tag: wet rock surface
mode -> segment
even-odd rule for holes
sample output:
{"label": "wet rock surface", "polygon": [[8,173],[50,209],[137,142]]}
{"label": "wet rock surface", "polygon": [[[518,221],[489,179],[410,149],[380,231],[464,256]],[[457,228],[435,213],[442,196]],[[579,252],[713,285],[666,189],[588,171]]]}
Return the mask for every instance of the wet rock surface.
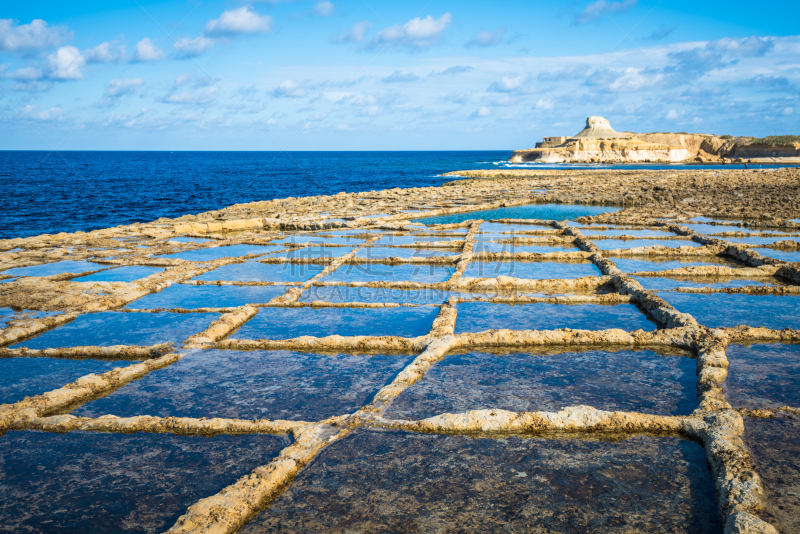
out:
{"label": "wet rock surface", "polygon": [[359,431],[324,451],[281,498],[244,528],[243,533],[316,531],[321,532],[516,532],[718,532],[722,529],[715,509],[713,492],[701,446],[678,438],[636,437],[621,441],[550,440],[512,437],[492,439],[390,432]]}

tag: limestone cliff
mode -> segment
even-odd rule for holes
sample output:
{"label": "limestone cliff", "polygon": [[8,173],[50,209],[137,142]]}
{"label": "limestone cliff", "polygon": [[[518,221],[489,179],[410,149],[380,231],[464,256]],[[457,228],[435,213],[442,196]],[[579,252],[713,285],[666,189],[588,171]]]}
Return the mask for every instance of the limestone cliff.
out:
{"label": "limestone cliff", "polygon": [[756,158],[797,158],[800,154],[800,142],[789,139],[793,142],[762,140],[746,137],[717,136],[702,134],[668,133],[654,133],[638,134],[614,131],[607,120],[601,117],[588,117],[585,129],[556,146],[541,143],[540,148],[514,151],[511,162],[567,163],[682,162],[719,162],[732,160]]}

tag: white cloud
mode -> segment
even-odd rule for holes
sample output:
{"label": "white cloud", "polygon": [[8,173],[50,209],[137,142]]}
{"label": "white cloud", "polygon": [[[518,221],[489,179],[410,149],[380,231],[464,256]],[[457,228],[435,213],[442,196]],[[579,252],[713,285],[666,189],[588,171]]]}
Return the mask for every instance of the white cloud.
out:
{"label": "white cloud", "polygon": [[682,113],[674,109],[672,109],[666,114],[666,118],[669,120],[674,120],[679,119],[682,115]]}
{"label": "white cloud", "polygon": [[83,55],[85,59],[88,63],[109,63],[122,61],[125,53],[126,47],[123,45],[117,45],[115,50],[111,47],[116,46],[109,42],[104,42],[91,49],[84,50]]}
{"label": "white cloud", "polygon": [[382,82],[387,83],[406,83],[420,80],[419,76],[412,73],[404,73],[399,70],[395,70],[392,74],[388,76],[381,79]]}
{"label": "white cloud", "polygon": [[555,104],[552,99],[548,98],[540,98],[537,102],[534,109],[541,110],[550,110],[555,108]]}
{"label": "white cloud", "polygon": [[521,75],[517,76],[503,76],[500,80],[493,83],[489,86],[488,91],[495,92],[505,93],[528,94],[534,91],[535,89],[528,75]]}
{"label": "white cloud", "polygon": [[213,101],[216,97],[218,90],[217,86],[208,86],[197,89],[170,93],[162,100],[165,103],[190,104],[207,104]]}
{"label": "white cloud", "polygon": [[174,42],[173,47],[174,51],[180,56],[189,57],[195,57],[200,55],[214,46],[214,40],[203,36],[200,36],[195,38],[188,38],[180,39]]}
{"label": "white cloud", "polygon": [[287,80],[282,82],[272,91],[272,95],[279,98],[283,97],[288,98],[301,98],[306,96],[307,91],[292,80]]}
{"label": "white cloud", "polygon": [[475,68],[471,66],[460,65],[456,65],[448,68],[442,71],[432,73],[432,75],[442,75],[447,76],[469,72],[475,70]]}
{"label": "white cloud", "polygon": [[795,115],[794,114],[794,108],[792,107],[787,107],[782,111],[782,115],[787,116]]}
{"label": "white cloud", "polygon": [[272,27],[272,17],[261,15],[250,6],[244,6],[233,10],[223,12],[221,16],[208,22],[204,31],[204,35],[211,37],[230,37],[238,35],[249,34],[268,33]]}
{"label": "white cloud", "polygon": [[316,3],[312,11],[312,16],[323,17],[327,17],[332,15],[334,10],[334,4],[327,0],[323,0]]}
{"label": "white cloud", "polygon": [[469,91],[452,91],[444,95],[440,96],[437,100],[438,103],[453,104],[463,104],[467,102],[473,94]]}
{"label": "white cloud", "polygon": [[21,68],[9,73],[7,77],[15,80],[24,81],[38,80],[43,77],[43,73],[40,69],[33,67],[24,67],[26,68]]}
{"label": "white cloud", "polygon": [[638,4],[638,0],[625,0],[617,1],[597,0],[584,8],[575,18],[575,23],[579,24],[583,24],[599,18],[606,14],[617,13],[621,13],[629,10],[633,8]]}
{"label": "white cloud", "polygon": [[638,92],[644,90],[653,88],[663,81],[665,75],[645,72],[643,69],[629,67],[625,69],[621,75],[607,86],[609,90],[617,92]]}
{"label": "white cloud", "polygon": [[484,106],[481,106],[481,107],[470,115],[470,117],[474,118],[481,117],[485,117],[490,115],[491,111],[488,107]]}
{"label": "white cloud", "polygon": [[49,55],[47,59],[47,63],[49,71],[49,77],[53,79],[60,79],[64,80],[71,79],[82,79],[83,77],[81,70],[85,65],[86,61],[76,47],[68,45],[60,48],[55,52]]}
{"label": "white cloud", "polygon": [[58,122],[66,119],[66,110],[57,107],[53,107],[49,109],[40,111],[35,105],[27,105],[18,111],[18,117],[24,120],[36,120],[46,122]]}
{"label": "white cloud", "polygon": [[365,39],[365,33],[373,26],[371,22],[367,21],[361,21],[355,23],[349,30],[331,39],[332,41],[342,43],[362,43]]}
{"label": "white cloud", "polygon": [[46,21],[37,18],[28,24],[18,24],[12,19],[0,19],[0,51],[5,52],[24,53],[56,47],[60,45],[67,37],[67,33],[62,27],[49,27]]}
{"label": "white cloud", "polygon": [[114,79],[110,81],[106,89],[105,93],[107,97],[119,97],[128,94],[136,93],[141,88],[145,81],[139,77],[134,79],[123,79],[125,80]]}
{"label": "white cloud", "polygon": [[158,47],[148,38],[144,38],[136,44],[133,60],[137,62],[155,61],[164,59],[165,55],[162,49]]}
{"label": "white cloud", "polygon": [[465,47],[490,47],[501,43],[505,32],[505,28],[501,28],[493,32],[481,30],[477,32],[477,34],[470,40],[465,43]]}
{"label": "white cloud", "polygon": [[444,32],[452,21],[452,15],[448,12],[436,19],[429,15],[423,19],[417,17],[402,25],[394,25],[378,32],[373,44],[378,45],[405,46],[414,49],[427,48],[440,41]]}

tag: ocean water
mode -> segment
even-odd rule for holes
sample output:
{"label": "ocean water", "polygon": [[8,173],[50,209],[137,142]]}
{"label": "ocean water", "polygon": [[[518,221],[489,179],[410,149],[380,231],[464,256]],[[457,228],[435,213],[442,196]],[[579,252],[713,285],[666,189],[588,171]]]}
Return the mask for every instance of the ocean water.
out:
{"label": "ocean water", "polygon": [[[223,208],[232,204],[289,197],[439,185],[456,178],[440,176],[447,172],[468,169],[530,168],[619,168],[607,165],[569,165],[509,164],[510,151],[374,152],[170,152],[49,151],[0,151],[0,203],[0,239],[61,232],[88,231],[117,225],[152,221],[161,217],[175,217]],[[674,169],[674,165],[636,165],[623,168]]]}

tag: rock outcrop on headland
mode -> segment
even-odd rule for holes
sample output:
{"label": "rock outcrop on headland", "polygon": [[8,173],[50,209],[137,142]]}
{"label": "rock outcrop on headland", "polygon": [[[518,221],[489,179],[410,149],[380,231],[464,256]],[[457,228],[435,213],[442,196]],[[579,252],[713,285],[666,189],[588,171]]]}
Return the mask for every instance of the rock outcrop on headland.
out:
{"label": "rock outcrop on headland", "polygon": [[[514,151],[511,161],[516,163],[529,162],[552,163],[633,163],[658,162],[669,163],[688,162],[705,163],[770,158],[800,158],[800,143],[795,138],[788,141],[763,140],[747,137],[716,136],[703,134],[665,133],[638,134],[613,131],[608,120],[601,117],[588,117],[584,130],[574,136],[567,138],[547,138],[533,149]],[[555,145],[552,139],[564,140]]]}

